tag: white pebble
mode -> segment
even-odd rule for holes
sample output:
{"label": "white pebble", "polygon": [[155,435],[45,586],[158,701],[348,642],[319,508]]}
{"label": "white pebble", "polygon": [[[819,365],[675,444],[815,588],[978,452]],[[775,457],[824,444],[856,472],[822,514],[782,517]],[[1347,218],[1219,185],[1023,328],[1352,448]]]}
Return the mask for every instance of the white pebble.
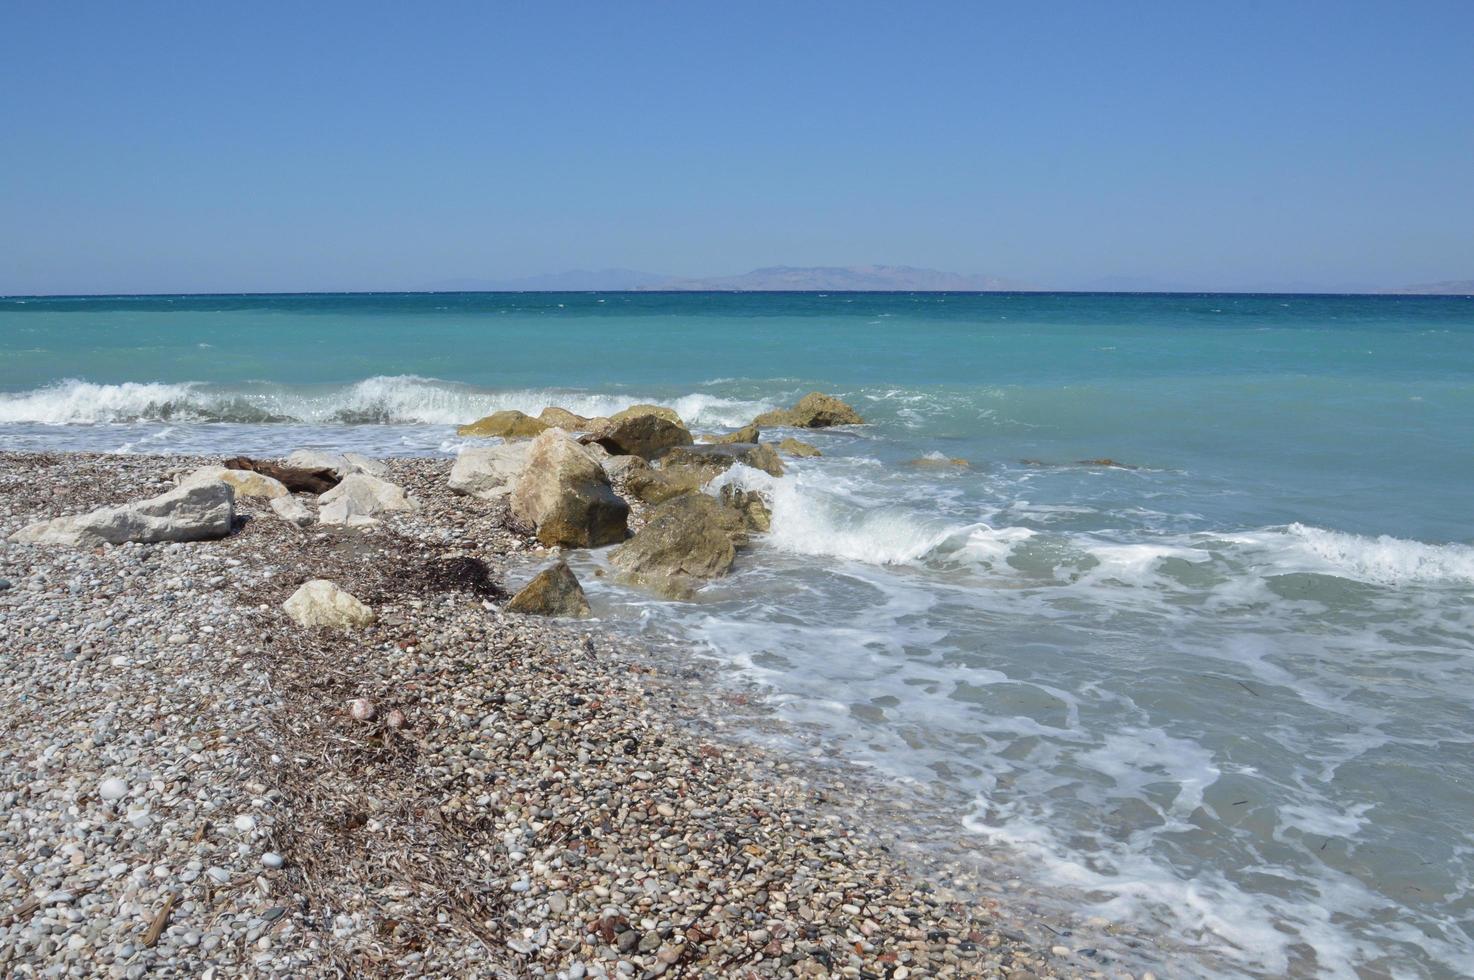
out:
{"label": "white pebble", "polygon": [[254,817],[248,814],[241,814],[235,818],[234,825],[237,830],[244,833],[248,833],[255,829],[256,823]]}
{"label": "white pebble", "polygon": [[102,781],[98,789],[98,795],[105,801],[112,802],[123,798],[128,792],[128,786],[124,780],[117,778],[110,778]]}
{"label": "white pebble", "polygon": [[283,856],[275,852],[264,852],[261,857],[261,863],[271,869],[280,869],[284,864],[284,860]]}

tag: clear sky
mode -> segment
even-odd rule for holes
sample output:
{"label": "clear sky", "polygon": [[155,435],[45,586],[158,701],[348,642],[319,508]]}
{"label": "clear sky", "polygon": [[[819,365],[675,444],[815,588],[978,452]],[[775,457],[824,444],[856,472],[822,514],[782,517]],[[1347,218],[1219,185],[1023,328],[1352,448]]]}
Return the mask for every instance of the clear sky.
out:
{"label": "clear sky", "polygon": [[1382,286],[1474,277],[1474,2],[895,2],[279,3],[7,2],[0,19],[0,293],[393,289],[455,277],[499,278],[610,265],[678,275],[730,274],[765,265],[910,264],[1074,288],[1115,276],[1199,288],[1271,285]]}

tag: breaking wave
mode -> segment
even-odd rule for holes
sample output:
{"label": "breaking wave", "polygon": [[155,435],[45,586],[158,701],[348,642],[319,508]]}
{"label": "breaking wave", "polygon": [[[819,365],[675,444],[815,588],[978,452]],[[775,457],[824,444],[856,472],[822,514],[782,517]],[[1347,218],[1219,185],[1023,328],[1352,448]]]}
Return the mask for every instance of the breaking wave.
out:
{"label": "breaking wave", "polygon": [[491,390],[416,376],[376,376],[345,386],[286,386],[267,382],[220,387],[197,382],[100,384],[74,378],[28,392],[0,393],[0,423],[85,424],[148,422],[192,423],[405,424],[447,425],[464,423],[498,410],[515,409],[534,415],[553,404],[587,416],[607,415],[636,403],[649,402],[670,405],[692,426],[730,427],[745,424],[756,414],[775,406],[763,401],[729,399],[703,393],[690,393],[674,397],[632,392],[627,394],[549,389]]}

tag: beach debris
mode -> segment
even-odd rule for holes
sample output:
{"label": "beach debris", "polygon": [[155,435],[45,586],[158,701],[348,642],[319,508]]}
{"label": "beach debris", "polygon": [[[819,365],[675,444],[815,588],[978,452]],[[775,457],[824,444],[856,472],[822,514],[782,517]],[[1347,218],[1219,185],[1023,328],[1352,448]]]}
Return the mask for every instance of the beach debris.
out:
{"label": "beach debris", "polygon": [[743,515],[706,494],[688,493],[673,498],[653,508],[644,527],[627,542],[610,553],[610,561],[631,580],[673,598],[688,598],[701,581],[725,575],[733,564],[738,546],[747,542],[747,529]]}
{"label": "beach debris", "polygon": [[668,448],[690,445],[694,440],[689,431],[678,419],[674,421],[655,410],[631,415],[628,410],[612,417],[592,435],[592,441],[614,455],[635,455],[649,460]]}
{"label": "beach debris", "polygon": [[86,514],[59,517],[27,526],[11,535],[9,540],[18,543],[83,547],[130,542],[185,542],[224,537],[230,533],[234,518],[234,489],[224,482],[213,481],[196,486],[182,486],[154,498],[96,510]]}
{"label": "beach debris", "polygon": [[479,446],[463,449],[452,467],[448,482],[449,487],[458,493],[489,500],[499,499],[509,495],[515,487],[517,479],[527,462],[530,446],[526,440],[491,446]]}
{"label": "beach debris", "polygon": [[843,425],[863,424],[863,419],[853,407],[835,397],[816,391],[804,396],[792,408],[776,410],[760,414],[752,424],[763,427],[782,426],[804,428],[819,428]]}
{"label": "beach debris", "polygon": [[779,451],[795,457],[805,458],[822,456],[822,452],[817,447],[792,437],[786,437],[778,443]]}
{"label": "beach debris", "polygon": [[371,608],[331,581],[318,579],[303,583],[283,604],[283,608],[292,619],[300,625],[310,627],[322,627],[345,630],[366,626],[374,622],[375,614]]}
{"label": "beach debris", "polygon": [[258,497],[272,499],[288,496],[290,492],[287,487],[273,477],[255,471],[229,468],[222,466],[205,466],[192,471],[181,479],[180,486],[194,486],[216,481],[226,482],[234,488],[236,497]]}
{"label": "beach debris", "polygon": [[314,519],[312,511],[297,497],[288,495],[272,499],[270,505],[274,513],[283,519],[298,526],[308,526]]}
{"label": "beach debris", "polygon": [[509,600],[504,608],[508,611],[532,615],[558,617],[587,618],[592,612],[583,589],[574,573],[565,562],[560,560],[539,573]]}
{"label": "beach debris", "polygon": [[532,440],[527,462],[511,495],[511,510],[514,517],[535,527],[538,541],[546,546],[597,547],[622,541],[626,537],[629,505],[614,493],[608,477],[601,466],[594,462],[572,438],[559,429],[549,429]]}
{"label": "beach debris", "polygon": [[536,436],[550,428],[549,424],[515,410],[503,410],[491,414],[475,421],[458,427],[457,434],[464,437],[483,437],[528,438]]}
{"label": "beach debris", "polygon": [[321,495],[320,501],[323,505],[317,518],[321,524],[357,526],[375,522],[378,515],[387,512],[416,510],[419,505],[415,499],[408,496],[402,488],[392,483],[364,473],[353,473],[346,477],[333,489]]}
{"label": "beach debris", "polygon": [[[303,466],[291,463],[285,466],[267,461],[238,456],[226,459],[223,464],[226,469],[256,472],[277,480],[290,492],[300,492],[319,494],[331,489],[339,482],[340,478],[334,466],[328,465]],[[326,456],[326,454],[313,454],[313,458]]]}

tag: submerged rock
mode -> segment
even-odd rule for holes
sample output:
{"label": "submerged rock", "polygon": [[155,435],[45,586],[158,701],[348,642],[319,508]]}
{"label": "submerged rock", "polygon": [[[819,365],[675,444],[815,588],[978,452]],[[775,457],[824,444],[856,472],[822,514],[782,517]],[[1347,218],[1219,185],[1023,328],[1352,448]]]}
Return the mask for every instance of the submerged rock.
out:
{"label": "submerged rock", "polygon": [[603,468],[592,460],[582,447],[560,429],[550,429],[537,436],[531,443],[526,464],[511,494],[511,509],[516,518],[534,526],[540,542],[548,546],[597,547],[622,541],[626,537],[629,505],[615,494]]}
{"label": "submerged rock", "polygon": [[457,427],[457,433],[461,436],[517,438],[527,438],[534,437],[550,428],[548,424],[516,410],[505,410],[496,412],[471,423]]}
{"label": "submerged rock", "polygon": [[515,489],[517,479],[526,465],[530,449],[530,442],[512,442],[494,446],[465,448],[454,463],[449,476],[448,485],[454,491],[484,499],[492,500],[507,496]]}
{"label": "submerged rock", "polygon": [[754,420],[754,424],[760,426],[785,426],[805,428],[818,428],[842,425],[863,424],[863,419],[854,408],[841,400],[819,392],[813,392],[800,399],[792,408],[776,410],[761,414]]}
{"label": "submerged rock", "polygon": [[779,451],[795,457],[804,458],[819,457],[823,454],[817,447],[792,437],[786,437],[778,443]]}
{"label": "submerged rock", "polygon": [[234,518],[234,489],[224,481],[212,480],[193,486],[182,486],[157,497],[113,507],[102,508],[86,514],[60,517],[27,526],[11,535],[10,540],[18,543],[83,547],[130,542],[184,542],[225,537],[230,533]]}
{"label": "submerged rock", "polygon": [[512,612],[542,616],[584,618],[591,615],[591,609],[584,591],[573,572],[564,561],[559,561],[537,575],[507,602],[505,609]]}
{"label": "submerged rock", "polygon": [[705,494],[687,492],[653,508],[645,526],[626,543],[611,553],[610,561],[633,581],[676,598],[687,598],[701,581],[725,575],[733,563],[738,545],[746,543],[747,533],[743,515]]}
{"label": "submerged rock", "polygon": [[352,473],[332,490],[321,495],[320,523],[332,525],[359,525],[374,522],[381,513],[396,511],[408,511],[418,509],[418,502],[408,496],[402,488],[394,484],[363,473]]}
{"label": "submerged rock", "polygon": [[292,619],[300,625],[308,627],[321,627],[346,630],[366,626],[374,622],[375,614],[371,608],[331,581],[318,579],[305,582],[284,602],[283,608]]}
{"label": "submerged rock", "polygon": [[910,461],[909,465],[920,468],[969,468],[970,464],[968,460],[961,458],[951,458],[936,454],[921,457]]}

